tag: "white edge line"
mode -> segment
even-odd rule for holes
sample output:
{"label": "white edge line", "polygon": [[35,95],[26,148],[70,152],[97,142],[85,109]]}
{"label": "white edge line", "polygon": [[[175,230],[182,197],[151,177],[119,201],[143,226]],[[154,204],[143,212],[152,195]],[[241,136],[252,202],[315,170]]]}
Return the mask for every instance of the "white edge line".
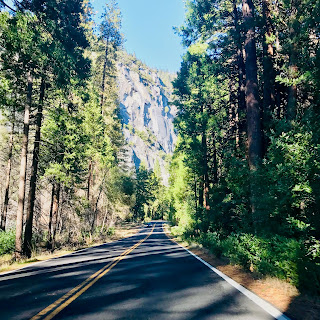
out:
{"label": "white edge line", "polygon": [[222,278],[239,291],[259,306],[276,319],[279,320],[291,320],[290,318],[285,315],[279,310],[269,303],[255,294],[238,283],[205,261],[198,256],[169,237],[169,239],[173,241],[179,246],[185,250],[194,257],[205,265]]}
{"label": "white edge line", "polygon": [[89,247],[71,252],[60,256],[54,257],[44,260],[27,264],[27,265],[17,269],[9,271],[4,272],[0,272],[0,282],[8,279],[1,279],[3,275],[4,276],[9,275],[15,272],[19,272],[19,271],[29,267],[32,267],[37,265],[51,260],[60,258],[77,253],[93,248],[121,241],[122,240],[127,239],[131,237],[135,236],[145,227],[142,227],[138,232],[131,236],[116,240]]}

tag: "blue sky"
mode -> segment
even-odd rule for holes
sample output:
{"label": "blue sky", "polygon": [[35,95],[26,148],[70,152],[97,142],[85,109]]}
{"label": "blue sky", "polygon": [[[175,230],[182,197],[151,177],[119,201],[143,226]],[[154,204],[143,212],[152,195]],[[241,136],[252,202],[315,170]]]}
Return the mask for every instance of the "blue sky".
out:
{"label": "blue sky", "polygon": [[[180,66],[183,49],[180,43],[180,38],[173,32],[173,26],[180,26],[184,20],[184,0],[117,0],[122,13],[123,18],[122,25],[122,32],[126,40],[125,45],[126,50],[131,53],[135,53],[137,57],[151,67],[174,72],[178,71]],[[97,12],[97,17],[99,17],[105,2],[104,0],[92,0],[92,4]]]}

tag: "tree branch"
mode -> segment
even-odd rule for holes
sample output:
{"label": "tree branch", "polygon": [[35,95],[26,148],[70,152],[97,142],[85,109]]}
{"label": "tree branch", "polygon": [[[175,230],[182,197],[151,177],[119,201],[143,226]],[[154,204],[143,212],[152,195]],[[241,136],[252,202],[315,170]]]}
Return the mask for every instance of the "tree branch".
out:
{"label": "tree branch", "polygon": [[10,10],[14,12],[16,12],[16,10],[15,10],[8,5],[2,0],[0,0],[0,4],[1,3]]}

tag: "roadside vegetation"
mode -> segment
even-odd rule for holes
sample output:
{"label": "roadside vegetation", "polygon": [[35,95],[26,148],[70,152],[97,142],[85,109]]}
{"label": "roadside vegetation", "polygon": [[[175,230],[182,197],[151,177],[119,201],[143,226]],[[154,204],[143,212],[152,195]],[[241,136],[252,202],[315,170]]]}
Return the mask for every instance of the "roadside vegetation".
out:
{"label": "roadside vegetation", "polygon": [[[118,221],[133,220],[169,219],[173,224],[172,233],[207,248],[218,257],[226,257],[232,262],[261,277],[270,276],[282,279],[315,296],[320,295],[320,130],[320,95],[319,4],[311,1],[268,1],[188,0],[185,24],[177,29],[187,50],[174,83],[174,104],[178,109],[175,124],[179,137],[170,165],[169,186],[162,185],[159,162],[151,172],[142,163],[135,173],[124,166],[124,140],[121,127],[116,79],[116,63],[123,41],[120,31],[121,17],[116,1],[109,1],[97,27],[92,20],[92,9],[88,1],[73,0],[17,1],[13,9],[0,0],[0,89],[1,129],[0,133],[1,211],[0,255],[14,254],[16,260],[30,256],[40,248],[52,251],[67,244],[79,246],[109,238]],[[155,138],[151,133],[128,128],[147,143],[152,144]],[[168,75],[165,81],[169,91],[173,76]],[[126,56],[129,62],[137,61],[134,56]],[[143,74],[144,64],[136,65]]]}
{"label": "roadside vegetation", "polygon": [[124,142],[119,115],[118,91],[116,80],[116,65],[118,53],[122,50],[123,37],[120,33],[121,15],[115,1],[109,1],[103,11],[99,26],[93,22],[93,11],[89,2],[76,0],[69,1],[35,1],[15,2],[12,8],[7,1],[0,1],[0,64],[1,152],[0,167],[2,179],[0,184],[1,198],[0,254],[14,254],[15,260],[28,258],[42,250],[53,251],[57,248],[79,247],[110,238],[119,222],[130,218],[130,209],[134,204],[134,174],[122,164]]}
{"label": "roadside vegetation", "polygon": [[187,50],[176,78],[173,82],[175,97],[174,104],[179,108],[175,123],[179,138],[171,161],[169,186],[149,197],[135,212],[155,218],[152,204],[157,203],[157,212],[165,212],[164,216],[173,223],[172,233],[192,243],[197,243],[207,248],[218,257],[227,257],[231,263],[239,265],[245,270],[261,277],[271,276],[279,278],[294,285],[301,291],[317,297],[320,293],[320,200],[319,185],[320,163],[319,100],[320,84],[319,67],[320,55],[318,33],[320,29],[318,5],[311,2],[269,2],[192,0],[188,2],[185,24],[177,29]]}
{"label": "roadside vegetation", "polygon": [[318,18],[320,13],[318,4],[311,2],[232,1],[190,0],[188,4],[185,24],[177,29],[187,50],[174,85],[176,97],[175,103],[179,109],[176,122],[179,138],[171,164],[170,188],[168,192],[169,206],[168,217],[175,225],[173,232],[208,248],[218,256],[225,256],[246,270],[287,280],[303,291],[316,295],[320,295],[320,197],[319,188],[320,158],[319,105],[320,79],[319,66],[320,56],[318,35],[320,28]]}

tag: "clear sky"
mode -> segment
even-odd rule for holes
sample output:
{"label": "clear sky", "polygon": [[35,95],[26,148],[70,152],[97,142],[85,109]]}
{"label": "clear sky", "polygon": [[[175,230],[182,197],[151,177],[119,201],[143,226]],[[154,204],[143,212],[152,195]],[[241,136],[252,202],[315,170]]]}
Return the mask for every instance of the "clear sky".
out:
{"label": "clear sky", "polygon": [[[122,26],[122,32],[126,40],[125,45],[126,50],[130,53],[135,53],[137,57],[151,67],[174,72],[178,71],[180,66],[183,49],[180,43],[181,41],[178,35],[174,34],[173,27],[182,25],[184,18],[184,0],[117,0],[123,17]],[[92,0],[92,4],[97,12],[97,18],[101,15],[102,9],[106,1],[104,0]]]}

